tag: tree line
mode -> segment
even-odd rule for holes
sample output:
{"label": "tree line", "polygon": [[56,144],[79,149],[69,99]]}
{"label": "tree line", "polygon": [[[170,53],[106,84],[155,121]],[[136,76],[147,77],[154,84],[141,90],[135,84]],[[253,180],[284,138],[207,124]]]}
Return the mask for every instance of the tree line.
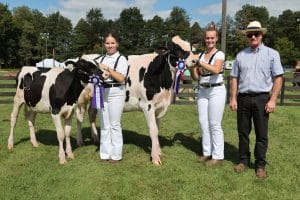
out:
{"label": "tree line", "polygon": [[[15,68],[25,65],[33,65],[46,57],[50,58],[55,57],[55,59],[62,62],[68,58],[73,58],[85,54],[98,53],[103,54],[103,36],[108,32],[112,31],[118,34],[121,40],[120,50],[124,55],[137,54],[142,54],[152,52],[158,48],[167,46],[171,37],[175,35],[179,35],[184,39],[194,44],[197,44],[197,51],[201,52],[204,48],[203,35],[206,27],[201,27],[197,21],[191,24],[190,19],[186,11],[182,8],[178,7],[174,7],[167,18],[164,19],[156,15],[151,19],[145,20],[138,7],[130,7],[121,11],[119,18],[112,20],[104,19],[101,8],[92,8],[86,14],[85,18],[81,18],[74,27],[69,19],[63,16],[57,11],[46,16],[36,9],[31,9],[26,6],[17,7],[9,10],[7,4],[0,3],[0,66]],[[250,20],[259,20],[268,31],[264,39],[265,44],[276,49],[280,52],[283,65],[294,65],[295,61],[300,60],[300,11],[285,10],[277,17],[270,17],[266,7],[258,7],[247,4],[234,14],[234,19],[228,16],[226,18],[227,23],[226,38],[226,59],[233,59],[238,51],[247,46],[245,37],[239,31],[245,29]],[[208,24],[214,23],[219,30],[221,30],[221,22],[212,22]]]}

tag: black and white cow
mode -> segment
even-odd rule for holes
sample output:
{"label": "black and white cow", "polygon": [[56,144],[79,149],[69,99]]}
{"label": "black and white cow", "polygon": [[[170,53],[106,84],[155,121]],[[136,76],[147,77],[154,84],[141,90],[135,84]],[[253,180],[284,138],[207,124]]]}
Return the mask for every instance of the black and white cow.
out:
{"label": "black and white cow", "polygon": [[[163,52],[158,54],[157,53],[153,53],[141,55],[134,55],[128,56],[128,62],[130,66],[126,86],[126,97],[124,111],[135,111],[139,110],[144,112],[149,130],[152,143],[152,151],[151,153],[152,161],[156,166],[161,164],[160,156],[161,152],[158,136],[159,117],[160,118],[164,116],[171,102],[173,93],[173,87],[177,62],[181,59],[185,59],[187,63],[191,63],[195,59],[195,55],[191,51],[190,43],[182,40],[179,36],[174,36],[172,40],[170,47]],[[77,112],[79,121],[83,119],[85,105],[90,98],[88,94],[92,95],[93,87],[87,87],[79,97],[81,104],[77,109],[82,110]],[[83,145],[81,129],[81,125],[79,125],[77,136],[77,141],[78,145]],[[96,114],[93,108],[89,114],[90,120],[94,125]],[[98,133],[96,129],[91,129],[94,136]]]}
{"label": "black and white cow", "polygon": [[[66,163],[65,152],[68,158],[74,158],[70,141],[71,123],[73,113],[73,109],[76,104],[78,98],[84,88],[89,81],[91,75],[99,76],[101,80],[103,80],[102,71],[98,69],[96,65],[91,62],[82,59],[77,62],[73,63],[75,67],[72,71],[59,68],[53,68],[47,72],[43,73],[35,67],[30,67],[26,66],[22,68],[17,77],[17,88],[14,100],[13,110],[11,114],[11,128],[8,143],[8,149],[12,150],[14,145],[13,138],[13,134],[20,108],[25,102],[25,115],[28,121],[30,132],[30,139],[33,146],[37,148],[38,144],[36,140],[34,127],[36,115],[38,113],[50,113],[56,128],[57,136],[59,143],[59,162],[62,164]],[[66,152],[63,146],[64,138],[66,138]],[[64,118],[65,122],[65,126],[62,125],[61,118]]]}

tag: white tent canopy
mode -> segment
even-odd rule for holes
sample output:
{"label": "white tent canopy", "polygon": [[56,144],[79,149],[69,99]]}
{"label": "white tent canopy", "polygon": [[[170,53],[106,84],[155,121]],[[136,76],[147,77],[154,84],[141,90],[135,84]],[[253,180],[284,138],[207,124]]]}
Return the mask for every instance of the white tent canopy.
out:
{"label": "white tent canopy", "polygon": [[63,63],[61,63],[53,59],[45,59],[41,61],[37,63],[36,62],[36,67],[41,68],[52,68],[54,67],[65,68],[65,64]]}

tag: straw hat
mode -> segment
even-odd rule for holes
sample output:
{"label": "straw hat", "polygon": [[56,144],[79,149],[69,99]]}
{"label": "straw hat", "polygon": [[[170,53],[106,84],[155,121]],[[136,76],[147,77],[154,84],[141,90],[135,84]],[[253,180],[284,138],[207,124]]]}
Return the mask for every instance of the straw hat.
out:
{"label": "straw hat", "polygon": [[249,33],[250,32],[262,32],[264,34],[268,31],[266,30],[268,29],[264,28],[261,27],[261,23],[258,21],[251,21],[245,30],[242,30],[242,33],[245,34]]}

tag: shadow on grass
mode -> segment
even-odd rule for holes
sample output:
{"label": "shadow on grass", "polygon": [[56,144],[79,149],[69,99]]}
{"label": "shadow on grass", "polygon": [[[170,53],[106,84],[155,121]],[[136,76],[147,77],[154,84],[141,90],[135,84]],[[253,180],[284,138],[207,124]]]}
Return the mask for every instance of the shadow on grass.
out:
{"label": "shadow on grass", "polygon": [[[192,134],[190,134],[176,133],[173,138],[173,140],[174,142],[179,141],[183,146],[191,151],[196,153],[197,155],[202,156],[202,139],[200,136],[200,140],[196,140]],[[226,142],[225,141],[224,148],[224,154],[225,160],[231,161],[233,163],[237,163],[238,161],[238,149],[234,146],[233,145]]]}
{"label": "shadow on grass", "polygon": [[[36,132],[36,136],[37,142],[43,144],[43,145],[54,146],[59,146],[58,139],[57,140],[57,135],[56,131],[43,129],[40,129],[40,130]],[[30,142],[30,137],[24,137],[26,138],[21,138],[20,140],[15,142],[14,145],[17,145],[26,142]],[[70,138],[71,142],[72,150],[73,150],[79,147],[78,146],[76,142],[76,138],[75,138],[71,136]]]}
{"label": "shadow on grass", "polygon": [[[150,136],[148,135],[143,135],[133,131],[129,130],[123,130],[124,144],[132,144],[137,146],[144,150],[147,153],[151,153],[151,149],[152,145]],[[166,146],[173,146],[173,139],[165,137],[166,136],[158,136],[160,144],[161,149],[162,148]]]}
{"label": "shadow on grass", "polygon": [[[199,141],[194,138],[193,134],[185,133],[175,133],[174,137],[158,136],[161,148],[168,146],[173,146],[175,142],[179,142],[182,146],[200,156],[202,155],[201,136]],[[140,134],[134,131],[128,130],[123,130],[124,144],[132,144],[140,148],[150,155],[151,152],[151,139],[149,135]],[[37,141],[45,145],[49,145],[58,146],[58,142],[56,132],[51,130],[40,129],[42,130],[37,131],[36,134]],[[237,163],[238,159],[238,149],[234,146],[226,142],[225,141],[224,151],[225,159],[234,163]],[[95,144],[91,137],[90,128],[83,128],[82,130],[84,145],[87,146],[91,145],[95,145],[96,147],[95,151],[99,151],[99,144]],[[71,141],[72,149],[74,150],[78,148],[76,141],[76,137],[71,137]],[[30,141],[30,138],[28,137],[21,139],[14,144],[17,145],[24,142]],[[76,135],[73,130],[72,134]]]}

